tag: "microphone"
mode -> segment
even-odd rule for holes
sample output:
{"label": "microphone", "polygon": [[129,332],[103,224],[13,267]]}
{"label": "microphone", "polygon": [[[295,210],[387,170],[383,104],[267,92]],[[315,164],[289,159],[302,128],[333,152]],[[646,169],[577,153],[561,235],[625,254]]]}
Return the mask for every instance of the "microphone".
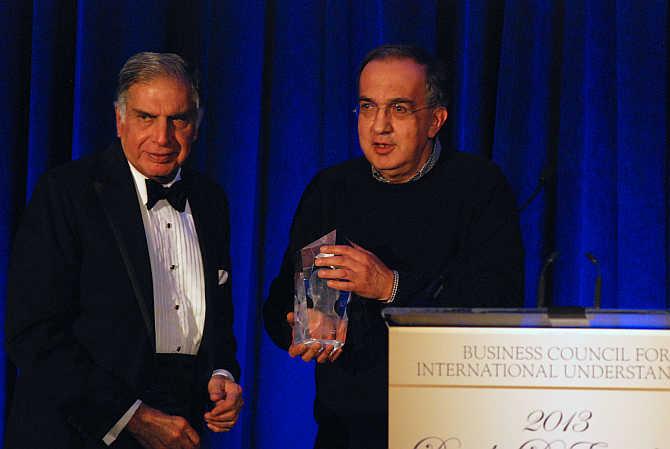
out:
{"label": "microphone", "polygon": [[[548,157],[534,190],[521,205],[516,208],[516,214],[512,214],[503,221],[505,225],[514,217],[521,214],[527,207],[531,205],[542,190],[554,179],[556,171],[556,158]],[[444,289],[448,274],[451,268],[451,264],[446,264],[439,273],[437,277],[430,282],[427,287],[422,290],[422,295],[427,299],[437,299]],[[550,258],[554,255],[553,259],[545,261],[542,271],[543,274],[549,266],[558,256],[558,252],[554,252]],[[543,290],[541,295],[542,305],[544,302],[544,277],[539,280]],[[540,294],[538,291],[538,306],[539,308]]]}
{"label": "microphone", "polygon": [[[519,212],[524,211],[535,199],[544,188],[554,179],[556,172],[556,166],[557,162],[556,158],[547,155],[547,160],[543,168],[535,188],[531,194],[523,204],[518,209]],[[546,307],[545,301],[546,293],[546,273],[549,268],[556,260],[560,254],[558,251],[553,251],[545,260],[543,265],[538,283],[537,302],[537,308],[542,308]]]}
{"label": "microphone", "polygon": [[590,262],[596,267],[597,274],[594,286],[594,309],[599,310],[601,307],[601,301],[602,279],[602,273],[600,264],[598,259],[591,253],[587,252],[585,255]]}
{"label": "microphone", "polygon": [[523,204],[516,209],[519,213],[524,211],[535,199],[539,194],[545,187],[554,177],[556,169],[555,161],[549,160],[543,168],[535,188]]}
{"label": "microphone", "polygon": [[537,308],[545,308],[546,284],[546,273],[550,266],[559,258],[560,252],[554,251],[548,256],[543,265],[541,271],[538,284],[537,299]]}

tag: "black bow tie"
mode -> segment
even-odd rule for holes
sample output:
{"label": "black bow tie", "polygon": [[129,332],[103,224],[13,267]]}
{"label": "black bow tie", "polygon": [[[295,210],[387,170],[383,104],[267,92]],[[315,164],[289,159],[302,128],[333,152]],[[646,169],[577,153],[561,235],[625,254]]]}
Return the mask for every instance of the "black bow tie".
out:
{"label": "black bow tie", "polygon": [[146,179],[147,199],[147,209],[151,209],[159,200],[166,199],[173,208],[180,212],[184,212],[188,193],[185,183],[181,180],[176,182],[170,187],[165,187],[155,181],[150,179]]}

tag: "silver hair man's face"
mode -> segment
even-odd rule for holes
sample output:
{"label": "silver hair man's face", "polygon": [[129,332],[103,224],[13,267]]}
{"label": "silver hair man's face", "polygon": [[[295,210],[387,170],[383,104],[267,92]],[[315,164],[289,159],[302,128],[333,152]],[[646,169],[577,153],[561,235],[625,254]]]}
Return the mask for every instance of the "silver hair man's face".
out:
{"label": "silver hair man's face", "polygon": [[146,177],[160,181],[171,179],[190,154],[192,144],[197,137],[197,111],[191,94],[191,90],[187,83],[173,77],[164,76],[132,84],[125,94],[125,101],[116,104],[116,118],[117,134],[121,141],[124,153],[129,162]]}
{"label": "silver hair man's face", "polygon": [[124,120],[125,116],[130,87],[138,83],[147,83],[158,78],[172,78],[181,82],[189,88],[189,94],[195,110],[200,110],[200,102],[197,79],[181,56],[171,53],[140,52],[129,58],[124,65],[119,74],[119,84],[117,90],[117,98],[115,105]]}

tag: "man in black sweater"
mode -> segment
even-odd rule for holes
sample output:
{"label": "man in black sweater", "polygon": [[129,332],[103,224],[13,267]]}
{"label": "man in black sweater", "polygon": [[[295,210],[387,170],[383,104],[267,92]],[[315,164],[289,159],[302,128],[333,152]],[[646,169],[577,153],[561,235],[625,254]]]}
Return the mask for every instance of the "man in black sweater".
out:
{"label": "man in black sweater", "polygon": [[[379,312],[389,303],[396,307],[513,307],[523,305],[523,255],[515,199],[502,173],[493,163],[473,156],[442,149],[436,136],[448,117],[441,66],[421,49],[403,46],[382,46],[369,53],[361,67],[359,78],[358,129],[360,145],[365,156],[320,172],[307,187],[296,212],[281,270],[271,287],[264,309],[265,328],[276,344],[306,361],[317,360],[315,416],[319,426],[315,449],[379,449],[387,447],[388,355],[387,330]],[[291,337],[295,252],[333,229],[350,244],[323,246],[320,251],[335,256],[316,260],[316,265],[333,266],[332,270],[319,270],[319,276],[328,279],[329,287],[353,293],[348,309],[349,321],[345,346],[337,351],[316,345],[293,345]]]}

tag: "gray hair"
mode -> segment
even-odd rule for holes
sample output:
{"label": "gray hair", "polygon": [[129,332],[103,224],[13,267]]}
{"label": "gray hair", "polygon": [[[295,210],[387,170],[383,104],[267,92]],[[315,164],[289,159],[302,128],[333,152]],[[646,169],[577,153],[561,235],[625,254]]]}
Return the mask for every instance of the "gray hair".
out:
{"label": "gray hair", "polygon": [[196,73],[182,57],[173,53],[140,52],[130,57],[119,72],[115,105],[118,109],[122,119],[125,118],[128,91],[132,85],[153,80],[162,77],[169,77],[184,82],[190,89],[190,96],[197,113],[198,122],[201,114],[200,107],[199,84]]}
{"label": "gray hair", "polygon": [[425,67],[426,75],[426,100],[429,105],[434,106],[442,106],[446,107],[448,104],[448,93],[446,88],[447,74],[446,66],[422,48],[408,45],[383,45],[372,50],[366,55],[359,69],[359,82],[361,73],[367,64],[373,60],[396,59],[410,59],[419,65]]}

